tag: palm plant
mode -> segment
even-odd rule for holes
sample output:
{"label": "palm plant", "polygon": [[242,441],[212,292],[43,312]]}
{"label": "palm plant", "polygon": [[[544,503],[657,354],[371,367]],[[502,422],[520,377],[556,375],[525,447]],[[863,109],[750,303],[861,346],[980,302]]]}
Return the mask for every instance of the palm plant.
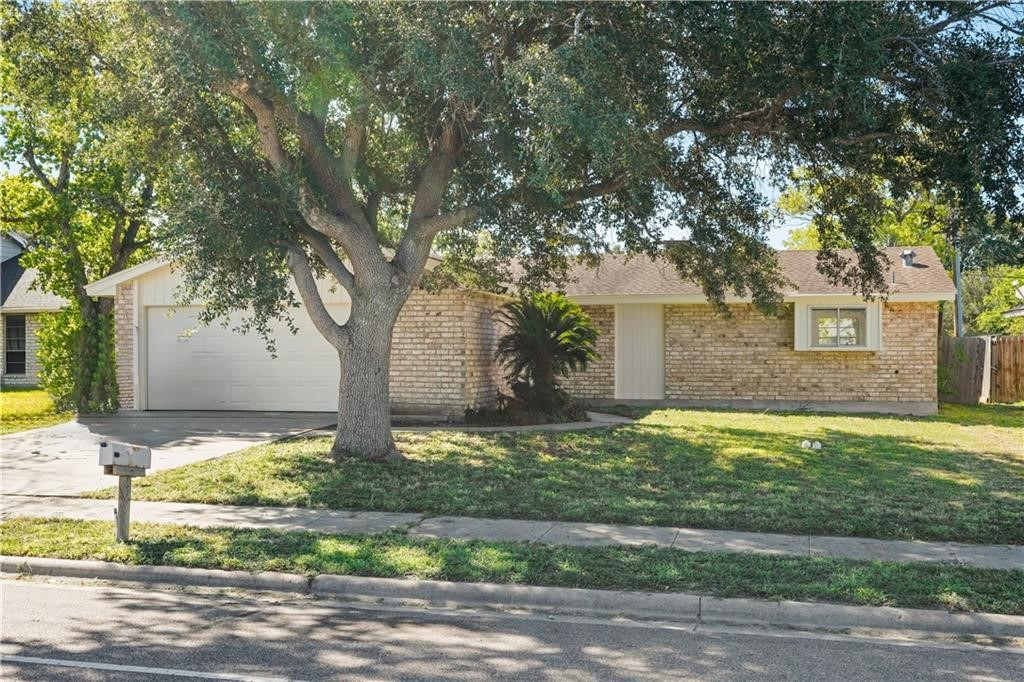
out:
{"label": "palm plant", "polygon": [[534,402],[536,407],[552,407],[559,403],[562,395],[558,380],[571,372],[585,369],[590,361],[600,358],[594,346],[599,333],[581,307],[560,294],[548,292],[528,294],[519,300],[505,304],[499,312],[499,317],[510,329],[499,341],[497,355],[506,372],[506,377],[517,398]]}

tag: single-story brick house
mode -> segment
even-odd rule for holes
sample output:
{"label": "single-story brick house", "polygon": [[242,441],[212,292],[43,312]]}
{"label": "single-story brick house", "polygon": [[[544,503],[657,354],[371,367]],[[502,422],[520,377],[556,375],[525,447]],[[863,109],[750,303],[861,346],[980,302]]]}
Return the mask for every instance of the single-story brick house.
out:
{"label": "single-story brick house", "polygon": [[[717,316],[695,284],[681,280],[669,264],[640,257],[607,256],[597,269],[578,268],[565,292],[588,311],[602,332],[598,345],[603,358],[565,383],[572,394],[592,402],[650,401],[679,404],[929,413],[936,411],[938,302],[953,299],[954,287],[931,248],[916,246],[914,263],[902,264],[899,248],[886,250],[890,260],[888,301],[868,301],[828,282],[816,269],[815,252],[779,252],[780,266],[792,285],[785,290],[786,314],[779,318],[761,316],[746,299],[727,298],[732,316]],[[91,284],[90,295],[115,297],[118,375],[122,409],[334,411],[336,403],[337,357],[300,308],[294,315],[300,331],[292,336],[282,324],[277,335],[277,358],[271,357],[258,337],[240,335],[227,326],[196,327],[197,306],[175,306],[174,294],[181,278],[167,262],[151,261]],[[399,318],[393,340],[391,390],[394,410],[460,416],[466,408],[493,404],[503,383],[493,355],[500,330],[493,313],[508,298],[479,291],[455,290],[434,294],[418,291],[410,299]],[[344,291],[325,282],[320,289],[337,320],[346,318],[349,303]]]}
{"label": "single-story brick house", "polygon": [[[586,309],[602,333],[598,343],[602,359],[568,381],[569,392],[594,402],[649,401],[674,405],[930,414],[937,411],[937,346],[939,302],[955,298],[955,287],[931,247],[885,248],[888,260],[886,300],[868,301],[832,283],[816,269],[816,251],[778,251],[779,267],[790,284],[784,290],[785,314],[775,319],[758,313],[746,298],[726,297],[731,317],[718,316],[695,283],[681,280],[670,263],[614,255],[606,257],[598,269],[578,268],[565,292]],[[915,253],[910,259],[900,258],[906,250]]]}
{"label": "single-story brick house", "polygon": [[32,268],[25,268],[20,262],[28,241],[17,232],[5,232],[0,235],[0,345],[3,349],[0,371],[0,386],[36,386],[39,380],[39,368],[37,335],[44,315],[58,311],[68,303],[65,299],[37,289],[34,284],[39,272]]}

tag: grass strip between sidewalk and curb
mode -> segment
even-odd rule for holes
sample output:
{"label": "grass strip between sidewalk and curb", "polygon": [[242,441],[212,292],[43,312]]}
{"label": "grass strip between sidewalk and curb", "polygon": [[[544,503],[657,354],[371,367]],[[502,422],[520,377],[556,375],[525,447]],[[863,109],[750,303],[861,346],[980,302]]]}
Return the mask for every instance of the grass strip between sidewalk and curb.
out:
{"label": "grass strip between sidewalk and curb", "polygon": [[179,525],[142,523],[133,525],[131,544],[115,543],[112,522],[17,518],[0,523],[0,555],[96,560],[136,565],[162,565],[197,568],[436,580],[655,592],[691,592],[723,597],[813,601],[859,605],[946,609],[1017,615],[1024,614],[1024,570],[1004,571],[946,564],[900,563],[684,551],[651,547],[577,547],[522,543],[415,539],[398,533],[370,536],[344,536],[309,532],[219,528],[201,529]]}

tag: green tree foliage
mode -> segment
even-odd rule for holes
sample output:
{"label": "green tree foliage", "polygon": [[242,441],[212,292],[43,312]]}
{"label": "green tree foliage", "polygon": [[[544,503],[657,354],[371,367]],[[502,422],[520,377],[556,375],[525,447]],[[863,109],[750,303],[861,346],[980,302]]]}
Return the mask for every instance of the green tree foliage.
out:
{"label": "green tree foliage", "polygon": [[589,363],[599,357],[595,346],[599,333],[581,307],[560,294],[549,292],[531,293],[516,301],[505,304],[500,310],[499,318],[510,329],[499,341],[497,352],[500,361],[507,371],[506,379],[518,399],[522,402],[541,410],[558,409],[568,401],[559,384],[559,377],[566,377],[572,372],[585,369]]}
{"label": "green tree foliage", "polygon": [[49,320],[40,334],[43,382],[61,406],[93,411],[114,409],[117,404],[112,337],[112,301],[90,299],[85,284],[135,264],[147,243],[148,224],[154,207],[154,186],[161,162],[163,126],[148,116],[134,77],[146,72],[144,51],[136,40],[114,30],[115,17],[105,7],[67,3],[3,3],[0,7],[0,142],[0,156],[8,169],[0,179],[0,221],[30,238],[30,250],[22,257],[25,266],[39,268],[38,287],[69,299],[69,309]]}
{"label": "green tree foliage", "polygon": [[[968,224],[989,216],[998,228],[1019,214],[1024,149],[1018,124],[1024,111],[1019,15],[1009,3],[208,3],[148,2],[133,34],[153,43],[155,95],[173,112],[188,157],[179,167],[167,222],[167,241],[184,261],[190,293],[209,301],[207,320],[239,308],[251,310],[250,326],[265,333],[269,317],[285,314],[295,302],[290,277],[318,329],[340,352],[342,385],[335,453],[388,457],[396,452],[387,430],[388,337],[435,244],[447,257],[435,276],[452,278],[518,259],[526,285],[557,280],[574,259],[599,253],[612,235],[629,251],[660,252],[665,228],[681,229],[686,236],[665,253],[684,276],[700,281],[710,299],[720,304],[727,293],[750,294],[762,310],[778,303],[776,261],[765,239],[772,212],[760,189],[765,181],[781,187],[798,167],[823,188],[818,208],[837,228],[823,233],[821,269],[833,279],[868,292],[885,284],[874,232],[889,196],[900,202],[925,185]],[[330,275],[353,298],[350,318],[341,326],[330,317],[314,285],[314,274]],[[854,262],[838,256],[839,244],[853,246]]]}
{"label": "green tree foliage", "polygon": [[971,334],[984,335],[1024,335],[1024,317],[1007,318],[1003,316],[1004,312],[1014,307],[1024,304],[1024,267],[997,267],[986,273],[989,287],[980,304],[980,310],[970,323],[966,325]]}
{"label": "green tree foliage", "polygon": [[[872,242],[878,246],[924,245],[933,247],[944,263],[951,266],[953,256],[951,244],[947,241],[944,229],[950,220],[948,207],[936,204],[935,196],[921,189],[912,195],[901,200],[888,197],[882,199],[883,208],[874,227]],[[797,173],[794,184],[781,195],[778,201],[779,208],[786,216],[807,220],[804,225],[792,229],[784,242],[785,247],[791,249],[817,250],[821,248],[823,232],[842,235],[842,226],[836,223],[834,216],[821,215],[819,201],[822,189]],[[847,247],[853,247],[849,242],[838,242]]]}
{"label": "green tree foliage", "polygon": [[[877,247],[912,245],[932,246],[947,269],[952,270],[954,258],[954,244],[959,243],[964,267],[970,269],[983,269],[994,265],[1024,262],[1024,236],[1019,219],[1009,218],[998,223],[990,216],[983,216],[974,223],[960,222],[948,203],[944,204],[938,192],[919,188],[901,199],[882,194],[872,234],[872,241]],[[835,215],[824,214],[821,209],[823,189],[814,179],[800,172],[794,174],[794,184],[779,197],[778,207],[787,216],[806,219],[806,224],[792,229],[784,242],[786,249],[820,249],[824,239],[833,239],[837,247],[852,248],[852,242],[843,237],[844,232]],[[875,179],[881,193],[884,182]]]}

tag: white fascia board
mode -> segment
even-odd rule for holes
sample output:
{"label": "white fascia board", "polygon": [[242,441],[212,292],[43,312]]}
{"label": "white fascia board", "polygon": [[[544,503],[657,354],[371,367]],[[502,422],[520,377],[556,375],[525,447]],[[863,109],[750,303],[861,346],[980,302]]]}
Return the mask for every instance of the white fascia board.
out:
{"label": "white fascia board", "polygon": [[[648,295],[640,294],[638,295],[567,295],[569,299],[581,305],[608,305],[638,303],[679,304],[706,304],[710,302],[703,294],[658,294]],[[894,303],[905,302],[934,302],[954,300],[956,294],[940,292],[924,292],[922,293],[894,293],[885,298],[877,298],[872,300]],[[863,296],[855,294],[827,294],[810,293],[806,294],[786,294],[783,302],[792,303],[800,301],[817,300],[824,302],[865,302]],[[752,303],[752,298],[748,296],[743,297],[732,295],[726,295],[724,303]]]}
{"label": "white fascia board", "polygon": [[[703,294],[688,294],[662,295],[568,295],[567,298],[581,305],[649,304],[708,304],[708,300]],[[726,296],[725,303],[750,303],[752,299],[748,297]]]}
{"label": "white fascia board", "polygon": [[32,314],[58,312],[65,306],[60,306],[58,307],[4,307],[0,308],[0,314]]}
{"label": "white fascia board", "polygon": [[[951,301],[955,299],[955,292],[899,292],[884,296],[880,295],[869,300],[895,303],[904,302],[928,302]],[[812,299],[836,299],[866,301],[862,295],[855,294],[797,293],[785,295],[785,300],[789,302],[802,301]]]}
{"label": "white fascia board", "polygon": [[86,285],[86,293],[92,297],[113,297],[116,293],[117,284],[129,281],[170,264],[170,261],[162,259],[153,259],[113,274]]}
{"label": "white fascia board", "polygon": [[15,242],[24,249],[28,249],[29,239],[21,233],[14,230],[4,230],[2,234]]}

